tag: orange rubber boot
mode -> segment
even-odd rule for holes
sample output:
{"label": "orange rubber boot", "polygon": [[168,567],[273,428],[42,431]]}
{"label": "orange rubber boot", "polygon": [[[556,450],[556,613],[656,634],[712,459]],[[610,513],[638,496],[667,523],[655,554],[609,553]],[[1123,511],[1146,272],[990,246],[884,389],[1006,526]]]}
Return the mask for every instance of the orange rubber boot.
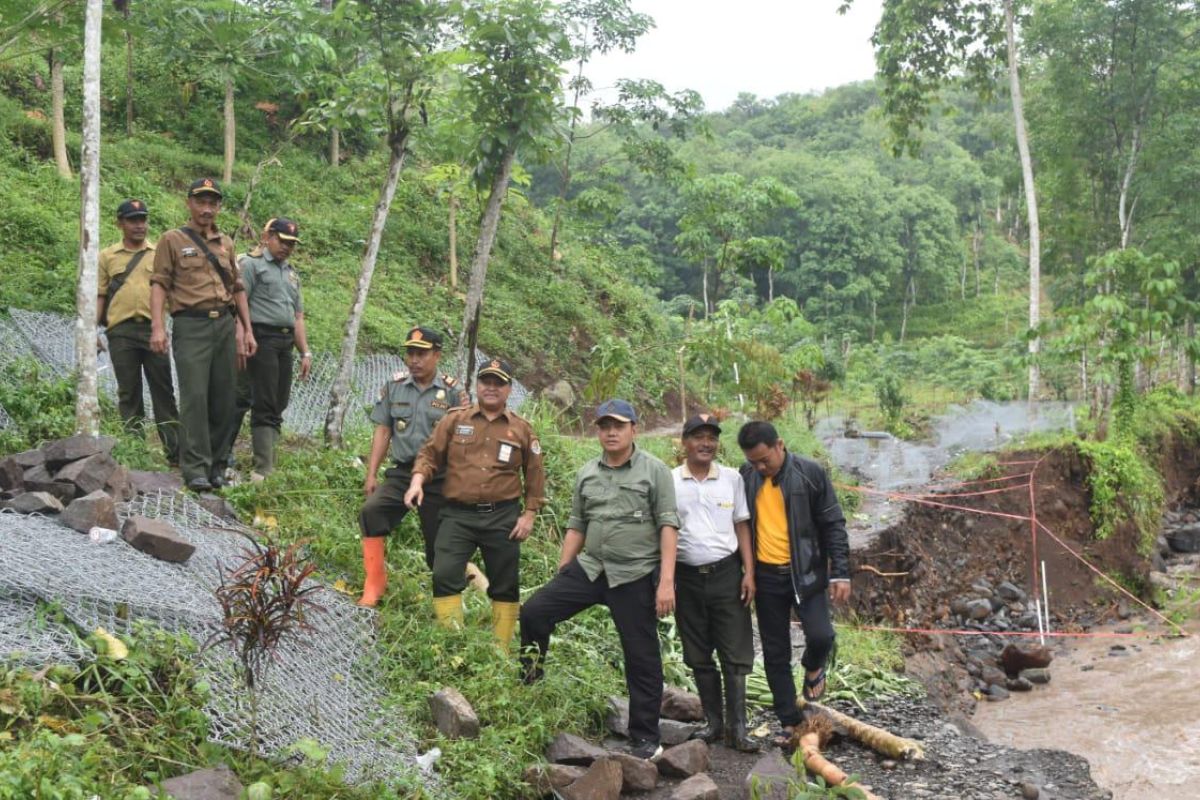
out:
{"label": "orange rubber boot", "polygon": [[385,537],[362,537],[363,560],[365,575],[365,582],[362,596],[358,602],[358,606],[373,607],[377,605],[386,588],[387,582],[387,576],[385,554]]}

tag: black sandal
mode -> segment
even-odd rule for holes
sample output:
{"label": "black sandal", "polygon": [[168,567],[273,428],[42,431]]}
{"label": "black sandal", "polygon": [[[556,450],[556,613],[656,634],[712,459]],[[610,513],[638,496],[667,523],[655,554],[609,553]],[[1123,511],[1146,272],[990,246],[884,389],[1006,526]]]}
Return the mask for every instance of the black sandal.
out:
{"label": "black sandal", "polygon": [[772,746],[787,751],[792,749],[796,726],[782,726],[780,733],[775,736],[770,740]]}
{"label": "black sandal", "polygon": [[[820,700],[825,693],[826,688],[827,668],[823,666],[814,677],[810,678],[806,675],[803,681],[803,688],[802,693],[803,699],[807,702],[815,702]],[[815,690],[819,685],[820,691]]]}

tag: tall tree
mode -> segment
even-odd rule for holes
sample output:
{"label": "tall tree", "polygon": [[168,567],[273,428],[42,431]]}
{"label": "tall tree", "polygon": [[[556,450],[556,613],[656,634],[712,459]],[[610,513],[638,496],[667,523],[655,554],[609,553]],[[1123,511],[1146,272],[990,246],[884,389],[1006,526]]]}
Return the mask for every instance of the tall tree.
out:
{"label": "tall tree", "polygon": [[478,0],[467,5],[464,14],[467,61],[462,89],[481,136],[474,173],[477,184],[488,191],[475,247],[457,356],[464,387],[470,390],[488,265],[501,214],[501,205],[507,191],[518,152],[535,144],[552,129],[559,107],[561,63],[569,54],[569,46],[553,4],[547,0]]}
{"label": "tall tree", "polygon": [[87,0],[84,33],[83,128],[81,162],[80,250],[76,298],[75,342],[77,372],[76,430],[94,437],[99,434],[100,412],[97,391],[96,344],[97,339],[96,320],[99,244],[99,189],[101,33],[103,0]]}
{"label": "tall tree", "polygon": [[[1038,330],[1040,319],[1041,270],[1040,261],[1040,231],[1035,180],[1024,111],[1016,24],[1020,0],[884,0],[882,17],[873,37],[879,73],[883,81],[885,108],[895,139],[896,150],[914,152],[919,148],[919,134],[932,103],[946,85],[963,80],[986,96],[993,92],[997,81],[996,67],[1002,55],[1005,62],[1023,184],[1028,230],[1029,302],[1029,356],[1028,395],[1031,406],[1037,403],[1040,379]],[[848,9],[854,0],[843,0],[841,11]]]}

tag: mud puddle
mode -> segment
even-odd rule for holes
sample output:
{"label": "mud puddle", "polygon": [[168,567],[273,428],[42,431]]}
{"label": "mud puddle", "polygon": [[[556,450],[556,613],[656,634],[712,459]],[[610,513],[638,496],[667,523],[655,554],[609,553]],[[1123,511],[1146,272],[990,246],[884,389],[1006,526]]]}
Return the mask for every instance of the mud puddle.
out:
{"label": "mud puddle", "polygon": [[1200,694],[1194,690],[1200,679],[1200,619],[1188,623],[1189,637],[1180,639],[1106,638],[1082,640],[1052,663],[1053,683],[1029,693],[1015,693],[1006,702],[981,704],[971,721],[993,742],[1022,749],[1059,748],[1087,758],[1096,783],[1112,791],[1115,800],[1144,800],[1148,798],[1200,797]]}

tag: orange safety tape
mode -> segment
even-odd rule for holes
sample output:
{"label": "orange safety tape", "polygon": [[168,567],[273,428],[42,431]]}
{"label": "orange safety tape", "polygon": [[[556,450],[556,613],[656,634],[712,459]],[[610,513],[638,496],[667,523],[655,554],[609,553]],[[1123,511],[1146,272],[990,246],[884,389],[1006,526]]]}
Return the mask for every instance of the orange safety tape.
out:
{"label": "orange safety tape", "polygon": [[1036,631],[987,631],[956,629],[911,628],[882,626],[862,625],[853,626],[839,625],[843,627],[861,630],[911,634],[943,634],[969,636],[1030,637],[1076,638],[1156,638],[1163,634],[1146,631],[1126,633],[1110,632],[1050,632],[1040,633]]}

